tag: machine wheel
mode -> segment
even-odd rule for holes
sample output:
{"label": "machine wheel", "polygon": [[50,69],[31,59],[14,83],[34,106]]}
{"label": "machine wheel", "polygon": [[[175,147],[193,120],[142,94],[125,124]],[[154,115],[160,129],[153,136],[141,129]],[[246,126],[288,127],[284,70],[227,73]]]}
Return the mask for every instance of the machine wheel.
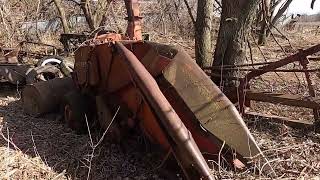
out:
{"label": "machine wheel", "polygon": [[37,67],[45,66],[47,65],[51,65],[57,67],[65,76],[70,77],[70,73],[73,72],[74,67],[74,63],[73,63],[69,61],[65,61],[62,57],[58,56],[48,56],[41,59],[37,62]]}
{"label": "machine wheel", "polygon": [[31,68],[27,71],[25,79],[27,84],[31,84],[40,81],[45,81],[50,80],[56,78],[62,78],[63,76],[63,75],[60,70],[56,67],[52,65],[44,65],[46,66],[34,67],[36,68]]}
{"label": "machine wheel", "polygon": [[86,97],[79,92],[75,91],[69,93],[64,96],[64,101],[62,109],[64,116],[64,121],[68,126],[70,128],[76,132],[78,134],[88,133],[87,132],[88,130],[86,120],[86,117],[90,128],[91,126],[92,118],[93,118],[91,109],[90,108],[91,102],[90,104],[90,99]]}
{"label": "machine wheel", "polygon": [[63,62],[63,58],[58,56],[49,56],[45,57],[41,59],[37,62],[37,66],[44,66],[49,64],[52,65],[59,65]]}

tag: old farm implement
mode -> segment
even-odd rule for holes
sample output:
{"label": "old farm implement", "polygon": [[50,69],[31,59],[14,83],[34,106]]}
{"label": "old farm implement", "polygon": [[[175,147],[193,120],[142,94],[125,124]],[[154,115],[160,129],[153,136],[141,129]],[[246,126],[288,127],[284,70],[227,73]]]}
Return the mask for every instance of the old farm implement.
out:
{"label": "old farm implement", "polygon": [[54,46],[47,44],[37,42],[33,42],[23,41],[15,48],[0,48],[0,80],[9,82],[13,84],[22,85],[33,83],[39,81],[49,80],[49,79],[65,77],[70,75],[70,71],[72,66],[68,67],[63,62],[63,58],[57,56],[60,50]]}
{"label": "old farm implement", "polygon": [[[248,64],[244,64],[235,66],[216,66],[209,68],[213,70],[234,71],[247,72],[242,78],[230,77],[221,77],[224,79],[227,78],[239,81],[239,86],[233,90],[227,92],[229,98],[234,102],[239,102],[239,109],[242,114],[252,116],[261,116],[276,121],[285,123],[292,126],[301,127],[309,126],[314,124],[318,126],[320,122],[319,116],[320,104],[320,99],[316,97],[316,93],[311,76],[312,73],[318,73],[320,69],[310,69],[308,66],[309,62],[317,59],[310,56],[317,53],[320,51],[320,44],[319,44],[301,51],[277,61]],[[250,89],[250,83],[256,78],[269,72],[288,73],[303,73],[306,81],[308,91],[308,95],[298,95],[269,92],[263,92]],[[250,111],[246,111],[247,107],[251,106],[251,101],[265,102],[275,104],[313,109],[314,123],[301,120],[294,120],[287,117],[275,116],[266,115]],[[301,68],[288,69],[286,66],[293,63],[299,63]],[[222,76],[219,75],[210,74],[218,77]]]}
{"label": "old farm implement", "polygon": [[[141,25],[141,18],[139,14],[139,6],[137,0],[125,1],[128,17],[128,23],[126,35],[109,32],[98,36],[84,43],[75,53],[75,64],[72,76],[72,86],[69,79],[58,79],[27,86],[22,93],[24,107],[27,111],[38,115],[47,112],[53,107],[47,99],[52,97],[61,98],[61,103],[64,119],[68,126],[78,132],[93,126],[98,121],[101,128],[108,131],[110,137],[114,135],[121,139],[121,132],[138,127],[149,140],[161,147],[164,152],[172,152],[187,179],[214,179],[207,163],[209,159],[218,159],[221,155],[231,167],[249,166],[260,161],[261,166],[255,164],[264,175],[274,175],[273,171],[234,105],[228,99],[184,50],[176,47],[142,40]],[[117,118],[113,123],[112,116],[118,112]]]}

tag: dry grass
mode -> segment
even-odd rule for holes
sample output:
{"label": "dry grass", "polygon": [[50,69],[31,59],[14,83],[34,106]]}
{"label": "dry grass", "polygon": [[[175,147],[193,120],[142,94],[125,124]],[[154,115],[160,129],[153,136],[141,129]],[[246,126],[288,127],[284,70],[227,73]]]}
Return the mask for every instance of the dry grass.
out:
{"label": "dry grass", "polygon": [[53,179],[58,180],[63,179],[67,179],[66,176],[65,171],[64,171],[59,174],[54,171],[48,166],[44,163],[42,159],[38,157],[31,157],[19,150],[13,150],[9,148],[1,147],[0,150],[0,163],[1,161],[0,168],[0,179],[36,179]]}
{"label": "dry grass", "polygon": [[[54,114],[43,118],[35,118],[24,115],[17,98],[14,90],[4,92],[3,87],[1,87],[0,110],[0,121],[1,132],[0,141],[0,177],[8,176],[11,179],[21,179],[25,180],[32,179],[87,179],[89,167],[89,160],[92,154],[91,140],[88,135],[77,135],[68,128],[61,122],[55,119]],[[91,162],[91,168],[90,179],[160,179],[157,174],[153,169],[160,163],[160,159],[154,159],[149,150],[144,146],[145,142],[143,138],[139,136],[135,136],[128,139],[124,144],[118,145],[108,141],[104,141],[101,145],[95,148],[95,152]],[[92,142],[96,144],[101,137],[101,133],[97,132],[92,132]],[[8,138],[10,143],[8,144]]]}
{"label": "dry grass", "polygon": [[[310,131],[293,129],[283,124],[272,123],[262,119],[251,119],[249,128],[255,137],[259,145],[262,149],[276,171],[278,178],[295,179],[320,179],[320,134]],[[299,94],[303,96],[308,96],[308,91],[305,78],[303,74],[285,73],[268,73],[253,81],[251,88],[261,91],[295,94]],[[277,42],[271,38],[266,46],[261,47],[261,50],[268,61],[272,61],[278,59],[295,52],[299,49],[306,48],[319,43],[320,35],[310,30],[304,32],[293,34],[285,34],[290,40],[291,45],[285,39],[277,38]],[[251,105],[253,110],[266,114],[283,116],[298,120],[306,120],[313,121],[312,111],[310,109],[293,107],[286,106],[267,103],[255,102]],[[265,61],[258,48],[254,46],[253,50],[253,58],[255,62],[261,62]],[[312,74],[312,78],[317,95],[320,91],[319,80],[318,74]],[[309,68],[319,68],[319,62],[311,62]],[[283,50],[279,47],[278,43],[281,45]]]}
{"label": "dry grass", "polygon": [[[54,114],[41,118],[35,118],[24,115],[18,101],[18,96],[14,89],[7,90],[1,85],[0,90],[0,125],[1,129],[0,138],[0,179],[87,179],[90,166],[90,179],[160,179],[161,170],[157,168],[161,162],[161,158],[151,152],[142,136],[130,137],[126,142],[119,145],[106,141],[96,148],[91,162],[92,144],[97,144],[101,137],[101,133],[97,132],[92,133],[92,143],[88,135],[76,135],[61,122],[55,119]],[[320,169],[320,134],[308,131],[293,129],[282,124],[274,124],[261,119],[249,119],[249,128],[276,171],[278,179],[319,179]],[[273,90],[279,92],[292,93],[288,90],[300,93],[305,92],[293,75],[282,75],[286,83],[278,78],[274,73],[254,82],[253,87],[265,90]],[[271,114],[277,114],[304,119],[310,119],[310,115],[305,110],[266,104],[254,104],[255,110]],[[219,179],[266,179],[254,173],[252,169],[248,169],[242,172],[225,171],[223,168],[221,172],[214,172]],[[297,49],[317,43],[318,36],[309,35],[305,36],[291,36],[293,47]],[[278,59],[285,55],[277,46],[275,42],[271,41],[261,49],[267,59]],[[190,43],[173,37],[167,40],[171,43],[182,44],[190,48]],[[264,61],[258,49],[253,46],[254,61]],[[287,53],[293,52],[286,41],[280,39],[279,41],[287,49]],[[319,79],[315,76],[314,80],[318,90]]]}

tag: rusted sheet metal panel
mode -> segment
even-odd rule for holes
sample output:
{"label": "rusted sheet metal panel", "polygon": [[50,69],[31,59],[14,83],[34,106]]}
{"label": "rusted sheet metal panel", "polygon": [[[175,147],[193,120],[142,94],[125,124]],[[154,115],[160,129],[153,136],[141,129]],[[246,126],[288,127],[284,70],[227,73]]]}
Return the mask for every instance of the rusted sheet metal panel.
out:
{"label": "rusted sheet metal panel", "polygon": [[[113,52],[114,50],[110,43],[104,43],[104,44],[88,46],[81,47],[77,52],[75,56],[76,61],[75,64],[74,76],[77,83],[79,85],[82,87],[88,87],[90,86],[95,87],[102,91],[106,90],[111,93],[114,92],[131,83],[131,78],[126,66],[123,61],[123,58],[119,56],[119,54]],[[133,51],[137,57],[142,63],[146,68],[154,77],[160,75],[165,65],[167,65],[170,61],[170,59],[162,55],[160,50],[153,47],[157,46],[153,43],[141,42],[134,42],[136,43],[129,44],[125,43],[127,48]]]}
{"label": "rusted sheet metal panel", "polygon": [[[217,159],[217,155],[221,148],[221,141],[219,140],[213,135],[204,131],[202,127],[200,126],[198,121],[195,115],[188,107],[184,101],[180,96],[175,88],[163,77],[158,78],[157,80],[160,88],[163,93],[172,106],[187,128],[191,133],[198,146],[201,151],[206,153],[206,158],[211,159]],[[223,152],[224,156],[228,163],[233,164],[233,157],[230,156],[230,153],[227,153],[227,147]]]}
{"label": "rusted sheet metal panel", "polygon": [[[185,158],[191,160],[190,165],[193,164],[198,171],[201,176],[207,179],[215,179],[211,174],[208,166],[200,151],[194,141],[191,134],[188,130],[184,125],[181,120],[165,97],[160,90],[156,82],[152,76],[140,62],[133,53],[126,48],[120,43],[116,42],[117,49],[123,54],[125,58],[125,62],[132,76],[133,80],[142,92],[145,98],[153,109],[172,138],[177,145],[177,150],[184,152],[186,156],[181,163],[185,162]],[[191,173],[185,171],[188,169],[184,169],[186,174]],[[180,153],[175,156],[181,157]]]}
{"label": "rusted sheet metal panel", "polygon": [[221,142],[225,141],[228,146],[236,150],[241,155],[248,158],[262,155],[262,153],[238,112],[231,102],[227,98],[210,79],[189,57],[183,50],[180,50],[178,54],[174,58],[171,64],[163,72],[165,79],[170,83],[193,113],[204,128],[218,138]]}

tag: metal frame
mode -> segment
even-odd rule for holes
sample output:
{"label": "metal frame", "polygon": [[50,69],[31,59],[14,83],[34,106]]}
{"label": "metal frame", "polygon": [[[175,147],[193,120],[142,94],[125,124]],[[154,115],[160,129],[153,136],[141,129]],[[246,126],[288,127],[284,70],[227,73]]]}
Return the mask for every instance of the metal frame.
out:
{"label": "metal frame", "polygon": [[[301,50],[297,53],[289,56],[277,61],[271,62],[258,63],[239,65],[234,66],[230,65],[221,67],[222,66],[214,66],[209,69],[212,70],[217,70],[223,68],[224,71],[249,71],[243,78],[229,77],[225,77],[226,79],[239,80],[240,83],[237,89],[231,91],[230,96],[237,94],[237,102],[239,102],[239,109],[242,114],[245,115],[253,114],[258,115],[257,113],[246,113],[245,108],[246,106],[250,107],[250,101],[258,101],[271,103],[276,104],[281,104],[291,106],[302,107],[306,108],[313,109],[313,113],[316,125],[320,125],[319,113],[320,105],[320,101],[317,99],[310,73],[319,72],[320,70],[319,68],[315,69],[308,69],[309,60],[308,57],[309,56],[316,53],[320,51],[320,43],[307,49]],[[259,93],[251,92],[250,89],[250,80],[269,72],[295,72],[304,73],[308,87],[308,92],[311,98],[306,98],[296,95],[283,94],[269,93],[263,92]],[[294,120],[290,120],[287,118],[272,116],[267,117],[270,118],[277,119],[283,122],[287,122],[290,124],[311,125],[307,122]],[[278,69],[294,62],[299,62],[303,69]],[[261,66],[257,69],[251,68],[241,68],[243,67],[247,67],[250,66]],[[208,72],[209,75],[214,76],[215,74]],[[205,68],[206,71],[210,68]]]}
{"label": "metal frame", "polygon": [[[34,78],[38,75],[42,73],[46,73],[57,74],[60,78],[60,71],[62,66],[58,68],[54,66],[46,65],[46,67],[37,67],[36,63],[32,64],[28,64],[24,62],[23,58],[27,57],[35,59],[41,59],[47,56],[51,56],[60,54],[61,50],[56,47],[56,46],[39,42],[25,41],[21,41],[16,48],[10,48],[0,47],[0,78],[13,84],[23,85],[32,83],[36,80]],[[35,52],[27,49],[25,46],[30,44],[33,45],[44,47],[45,50],[41,52]],[[61,72],[65,75],[65,72]]]}

